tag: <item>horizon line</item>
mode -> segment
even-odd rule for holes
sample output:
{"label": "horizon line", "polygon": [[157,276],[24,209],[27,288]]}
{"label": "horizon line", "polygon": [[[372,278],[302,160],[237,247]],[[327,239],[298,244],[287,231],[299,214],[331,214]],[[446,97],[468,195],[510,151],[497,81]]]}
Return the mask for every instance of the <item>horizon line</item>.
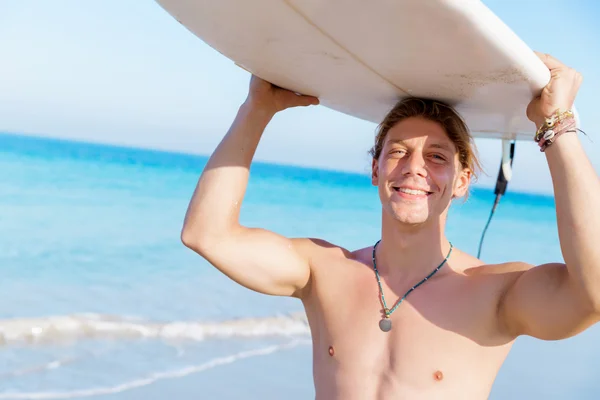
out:
{"label": "horizon line", "polygon": [[[202,158],[207,159],[212,155],[208,153],[196,153],[183,150],[161,148],[150,146],[128,144],[82,138],[62,137],[49,134],[18,132],[7,131],[0,129],[0,136],[7,136],[29,140],[43,140],[51,142],[61,142],[92,146],[109,148],[117,150],[129,150],[153,153],[159,153],[180,156]],[[314,166],[303,164],[285,163],[258,159],[254,159],[252,163],[266,166],[289,167],[309,171],[319,171],[342,175],[349,175],[355,177],[369,178],[368,171],[360,172],[356,170],[347,170],[339,168],[320,166]],[[520,190],[506,191],[508,192],[530,196],[536,196],[553,199],[554,195],[550,193]],[[494,191],[495,185],[485,185],[477,183],[472,183],[472,189],[478,191]],[[4,151],[0,148],[0,152]]]}

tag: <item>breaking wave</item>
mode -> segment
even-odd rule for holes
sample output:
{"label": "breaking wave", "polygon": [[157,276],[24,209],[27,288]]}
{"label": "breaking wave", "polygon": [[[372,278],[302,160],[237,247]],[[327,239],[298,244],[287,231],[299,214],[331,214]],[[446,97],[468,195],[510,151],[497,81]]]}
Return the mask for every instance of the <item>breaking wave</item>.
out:
{"label": "breaking wave", "polygon": [[38,318],[24,318],[0,320],[0,344],[25,343],[40,343],[68,341],[90,338],[121,339],[150,338],[165,340],[187,340],[200,341],[208,339],[264,337],[273,336],[281,336],[285,337],[310,335],[310,330],[304,313],[282,316],[259,318],[249,318],[212,322],[179,321],[164,323],[160,323],[127,318],[96,314],[81,314],[62,316],[53,316]]}

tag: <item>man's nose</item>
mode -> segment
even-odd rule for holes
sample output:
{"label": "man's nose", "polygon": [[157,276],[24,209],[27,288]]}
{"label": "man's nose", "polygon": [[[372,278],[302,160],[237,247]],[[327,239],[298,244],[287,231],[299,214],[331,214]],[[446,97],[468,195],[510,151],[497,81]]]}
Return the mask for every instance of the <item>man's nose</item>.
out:
{"label": "man's nose", "polygon": [[420,152],[411,152],[408,157],[405,157],[405,162],[403,166],[402,171],[403,175],[411,175],[426,176],[427,174],[425,158],[423,156]]}

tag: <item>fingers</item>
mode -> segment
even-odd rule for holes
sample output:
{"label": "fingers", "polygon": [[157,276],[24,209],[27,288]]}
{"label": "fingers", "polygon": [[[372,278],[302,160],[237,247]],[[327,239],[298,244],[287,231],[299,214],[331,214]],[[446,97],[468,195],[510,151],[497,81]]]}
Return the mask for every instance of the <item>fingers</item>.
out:
{"label": "fingers", "polygon": [[299,99],[302,106],[318,105],[320,102],[318,98],[317,97],[309,96],[300,96],[300,99]]}
{"label": "fingers", "polygon": [[287,90],[283,89],[279,94],[282,100],[285,105],[285,108],[303,106],[318,105],[320,102],[318,98],[313,96],[305,95],[298,93],[294,93]]}
{"label": "fingers", "polygon": [[546,53],[543,53],[535,51],[534,52],[547,67],[551,70],[561,68],[565,68],[565,65],[561,62],[552,56]]}
{"label": "fingers", "polygon": [[534,51],[534,52],[547,67],[551,70],[559,70],[564,72],[568,74],[570,73],[574,80],[575,84],[580,85],[583,80],[582,74],[572,68],[568,67],[560,61],[552,56],[546,53],[542,53]]}
{"label": "fingers", "polygon": [[536,127],[539,126],[539,115],[536,115],[537,110],[540,108],[541,97],[536,97],[529,103],[526,109],[526,115],[528,119],[536,124]]}
{"label": "fingers", "polygon": [[300,95],[294,94],[293,97],[291,95],[286,101],[286,108],[291,107],[296,107],[300,106],[301,107],[315,105],[319,105],[319,99],[315,97],[311,96]]}

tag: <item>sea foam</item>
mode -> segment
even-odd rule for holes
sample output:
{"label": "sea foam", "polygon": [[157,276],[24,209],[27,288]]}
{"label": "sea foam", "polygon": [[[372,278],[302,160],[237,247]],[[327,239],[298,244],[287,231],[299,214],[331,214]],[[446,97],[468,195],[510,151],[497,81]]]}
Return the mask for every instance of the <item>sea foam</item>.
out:
{"label": "sea foam", "polygon": [[120,339],[152,338],[164,340],[184,340],[201,341],[213,338],[219,339],[226,338],[244,338],[278,336],[288,337],[297,336],[308,336],[310,332],[306,318],[303,313],[260,318],[248,318],[219,321],[175,321],[163,323],[142,320],[131,318],[97,314],[80,314],[61,316],[51,316],[39,318],[21,318],[0,320],[0,343],[4,344],[21,343],[47,343],[78,340],[89,338]]}

